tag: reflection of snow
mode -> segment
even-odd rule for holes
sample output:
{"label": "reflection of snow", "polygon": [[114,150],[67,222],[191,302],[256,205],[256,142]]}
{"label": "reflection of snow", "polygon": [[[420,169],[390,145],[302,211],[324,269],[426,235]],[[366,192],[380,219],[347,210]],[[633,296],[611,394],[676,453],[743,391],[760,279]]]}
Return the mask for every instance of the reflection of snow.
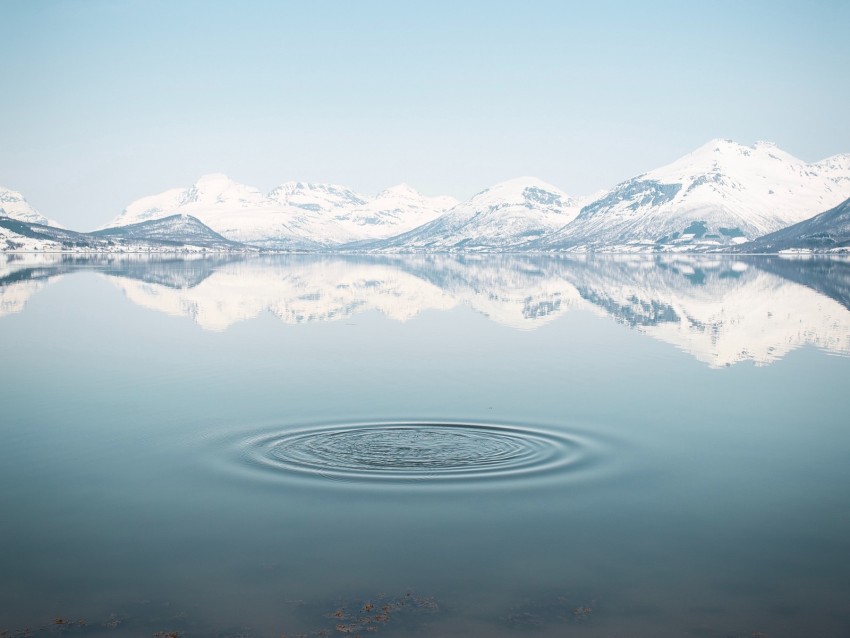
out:
{"label": "reflection of snow", "polygon": [[362,310],[375,309],[396,320],[406,321],[426,309],[449,309],[457,302],[437,287],[402,271],[384,266],[319,260],[289,266],[281,262],[247,261],[226,265],[192,288],[178,289],[122,278],[111,278],[134,303],[169,314],[189,316],[205,329],[222,330],[239,321],[255,317],[266,311],[289,323],[338,320]]}
{"label": "reflection of snow", "polygon": [[[223,330],[233,324],[269,312],[288,324],[338,320],[365,310],[376,310],[393,319],[404,322],[428,309],[445,310],[464,304],[498,323],[518,329],[534,329],[577,307],[610,317],[641,333],[673,345],[714,368],[748,360],[764,366],[807,344],[835,353],[850,354],[850,313],[841,303],[810,288],[760,269],[758,260],[746,262],[667,255],[653,260],[637,257],[563,259],[539,257],[419,255],[407,258],[355,259],[335,257],[261,258],[183,261],[157,261],[92,262],[136,304],[172,315],[188,317],[207,330]],[[71,269],[62,264],[28,256],[21,260],[0,264],[0,315],[21,311],[31,295],[49,280]]]}
{"label": "reflection of snow", "polygon": [[460,259],[444,255],[430,256],[413,256],[392,261],[397,266],[438,285],[460,303],[469,307],[502,325],[523,330],[532,330],[551,321],[576,306],[586,306],[575,287],[564,278],[557,260],[508,256],[466,256]]}
{"label": "reflection of snow", "polygon": [[850,353],[850,323],[847,310],[836,302],[806,287],[786,282],[765,273],[758,273],[747,281],[745,286],[727,291],[720,299],[673,299],[674,307],[682,308],[681,322],[639,328],[642,332],[675,345],[712,366],[728,365],[743,360],[751,360],[762,365],[776,361],[792,350],[808,344],[830,351]]}
{"label": "reflection of snow", "polygon": [[342,259],[303,259],[292,263],[270,260],[249,260],[223,266],[194,288],[178,290],[121,278],[112,279],[134,303],[171,314],[189,316],[204,328],[218,330],[268,311],[287,323],[334,320],[373,308],[393,319],[405,321],[428,309],[445,310],[463,303],[501,324],[520,329],[532,329],[555,318],[577,303],[583,303],[572,285],[557,276],[550,276],[536,268],[531,270],[517,266],[512,259],[502,260],[493,267],[485,261],[483,266],[475,262],[460,263],[450,258],[412,259],[408,261],[354,261]]}
{"label": "reflection of snow", "polygon": [[[60,255],[10,254],[0,256],[0,302],[0,317],[23,311],[30,298],[36,293],[47,285],[50,279],[45,273],[61,259]],[[21,272],[38,271],[29,276],[21,276]]]}
{"label": "reflection of snow", "polygon": [[574,270],[569,276],[585,296],[618,320],[649,336],[674,345],[714,368],[747,360],[763,365],[776,361],[789,352],[804,345],[812,345],[831,352],[850,354],[850,314],[840,303],[811,289],[738,262],[714,262],[670,259],[654,262],[658,267],[646,268],[646,261],[593,261],[593,267]]}
{"label": "reflection of snow", "polygon": [[32,296],[48,284],[48,279],[34,281],[23,281],[0,287],[0,317],[11,314],[18,313],[24,310],[26,305]]}
{"label": "reflection of snow", "polygon": [[29,253],[4,254],[0,253],[0,281],[4,280],[18,272],[30,268],[47,268],[55,265],[62,259],[62,255],[52,254],[46,254],[44,255]]}

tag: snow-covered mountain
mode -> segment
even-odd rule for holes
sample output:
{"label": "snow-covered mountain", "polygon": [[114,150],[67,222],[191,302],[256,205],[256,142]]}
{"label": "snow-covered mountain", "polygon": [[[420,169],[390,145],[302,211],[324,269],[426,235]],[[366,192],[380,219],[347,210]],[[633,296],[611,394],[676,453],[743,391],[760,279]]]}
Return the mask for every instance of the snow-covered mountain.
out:
{"label": "snow-covered mountain", "polygon": [[806,219],[850,197],[850,155],[838,155],[810,165],[769,143],[761,142],[749,147],[727,140],[714,140],[669,165],[645,173],[618,185],[602,197],[584,207],[574,220],[552,235],[534,243],[533,248],[595,250],[676,250],[719,247],[741,243]]}
{"label": "snow-covered mountain", "polygon": [[195,218],[187,215],[172,215],[164,218],[140,222],[119,227],[115,227],[89,233],[94,237],[104,238],[108,241],[121,243],[156,242],[178,246],[190,246],[206,248],[214,250],[237,250],[244,249],[244,245],[226,239]]}
{"label": "snow-covered mountain", "polygon": [[129,205],[108,227],[155,219],[178,213],[192,215],[228,239],[270,248],[321,249],[346,243],[390,237],[432,220],[457,202],[451,198],[442,197],[428,198],[405,185],[389,189],[374,197],[365,196],[343,186],[297,182],[284,183],[266,195],[254,188],[237,183],[222,174],[203,175],[191,188],[168,190],[158,195],[142,198]]}
{"label": "snow-covered mountain", "polygon": [[512,248],[553,232],[573,220],[581,208],[581,201],[572,198],[558,188],[532,177],[523,177],[498,184],[477,194],[470,199],[455,206],[438,218],[407,233],[362,247],[372,250],[389,251],[490,251]]}
{"label": "snow-covered mountain", "polygon": [[829,252],[841,250],[850,250],[850,198],[836,207],[806,220],[761,237],[752,242],[740,246],[740,250],[746,252],[813,251],[820,252]]}
{"label": "snow-covered mountain", "polygon": [[[426,197],[403,183],[371,197],[340,185],[286,182],[266,194],[218,173],[203,176],[189,188],[172,189],[134,201],[105,228],[131,225],[177,215],[194,217],[227,240],[270,249],[307,251],[392,252],[705,251],[731,248],[810,218],[850,198],[850,153],[807,164],[765,141],[748,147],[727,140],[714,140],[672,163],[625,181],[607,192],[578,199],[532,176],[499,183],[460,203],[450,197]],[[22,221],[55,225],[30,207],[19,193],[0,189],[0,214]]]}
{"label": "snow-covered mountain", "polygon": [[31,206],[24,196],[19,192],[8,189],[0,186],[0,217],[7,217],[25,222],[62,227],[56,222],[49,219]]}
{"label": "snow-covered mountain", "polygon": [[319,246],[310,241],[306,241],[288,225],[291,216],[279,205],[256,189],[236,182],[221,173],[203,175],[191,187],[171,189],[157,195],[147,196],[133,202],[105,228],[121,226],[167,217],[176,214],[193,216],[229,240],[278,248],[314,248]]}
{"label": "snow-covered mountain", "polygon": [[142,252],[164,253],[173,252],[250,252],[256,250],[241,244],[225,239],[193,217],[178,215],[174,215],[161,219],[155,219],[89,233],[81,233],[51,226],[32,223],[6,217],[0,217],[0,252],[24,252],[119,253]]}
{"label": "snow-covered mountain", "polygon": [[0,251],[19,252],[57,252],[81,250],[106,249],[106,243],[98,240],[92,241],[86,234],[55,227],[46,224],[34,223],[0,215]]}
{"label": "snow-covered mountain", "polygon": [[[386,238],[406,232],[430,222],[436,217],[435,212],[443,213],[459,203],[455,198],[448,196],[425,197],[406,184],[400,184],[383,191],[360,206],[355,206],[349,211],[342,211],[336,216],[336,220],[353,235],[365,240]],[[393,233],[387,236],[386,232]]]}

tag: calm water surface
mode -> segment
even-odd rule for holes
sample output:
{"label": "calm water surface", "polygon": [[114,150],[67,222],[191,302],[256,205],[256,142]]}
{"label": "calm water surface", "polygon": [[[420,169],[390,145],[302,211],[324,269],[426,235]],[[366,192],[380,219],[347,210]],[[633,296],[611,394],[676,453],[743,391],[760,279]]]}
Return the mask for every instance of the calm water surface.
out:
{"label": "calm water surface", "polygon": [[184,636],[374,635],[379,636],[850,636],[850,392],[850,264],[776,259],[565,259],[506,257],[110,259],[0,257],[0,631],[129,636],[179,631]]}

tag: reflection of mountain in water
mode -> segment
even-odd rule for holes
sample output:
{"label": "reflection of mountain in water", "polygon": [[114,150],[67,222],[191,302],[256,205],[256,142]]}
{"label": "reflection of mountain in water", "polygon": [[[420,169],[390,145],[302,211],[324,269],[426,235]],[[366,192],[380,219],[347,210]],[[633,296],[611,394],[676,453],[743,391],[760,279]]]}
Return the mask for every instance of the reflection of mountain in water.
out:
{"label": "reflection of mountain in water", "polygon": [[835,259],[820,259],[801,256],[796,258],[765,257],[753,258],[748,258],[760,268],[789,280],[811,288],[825,295],[834,299],[850,311],[850,261]]}
{"label": "reflection of mountain in water", "polygon": [[850,265],[845,262],[818,260],[794,261],[775,258],[715,259],[682,256],[556,258],[537,256],[456,256],[430,254],[405,257],[351,258],[336,256],[223,257],[219,259],[97,259],[61,258],[49,262],[29,258],[0,263],[0,315],[21,311],[26,301],[41,285],[65,273],[83,269],[101,272],[122,289],[129,299],[144,307],[177,316],[188,316],[205,329],[218,330],[267,312],[288,323],[338,320],[366,310],[375,310],[403,322],[428,309],[446,310],[463,304],[505,326],[531,330],[575,308],[610,317],[639,332],[671,344],[714,367],[748,360],[765,365],[806,344],[832,352],[850,355]]}
{"label": "reflection of mountain in water", "polygon": [[523,256],[483,256],[411,255],[404,258],[388,259],[387,264],[430,282],[461,303],[504,325],[525,330],[534,329],[582,303],[575,287],[560,274],[566,262],[545,257]]}
{"label": "reflection of mountain in water", "polygon": [[620,322],[657,339],[670,343],[714,367],[750,360],[758,364],[766,364],[777,360],[792,350],[808,344],[830,351],[850,354],[850,313],[838,302],[813,290],[760,269],[758,263],[722,260],[664,259],[650,262],[638,260],[594,260],[582,265],[576,264],[568,275],[583,297]]}
{"label": "reflection of mountain in water", "polygon": [[165,290],[156,285],[124,278],[114,280],[129,298],[137,304],[174,315],[188,315],[205,329],[222,330],[237,322],[255,317],[267,311],[287,323],[300,323],[341,319],[364,310],[377,310],[394,319],[404,321],[429,308],[448,309],[457,302],[437,287],[421,279],[394,268],[377,263],[317,258],[272,259],[247,260],[225,266],[196,286],[178,291]]}
{"label": "reflection of mountain in water", "polygon": [[7,315],[21,312],[30,298],[50,281],[49,269],[42,260],[38,259],[33,255],[9,255],[14,259],[0,258],[0,317]]}
{"label": "reflection of mountain in water", "polygon": [[22,311],[28,299],[49,282],[75,271],[94,271],[119,277],[137,280],[169,288],[184,289],[196,286],[223,265],[235,259],[226,255],[221,255],[208,258],[198,257],[183,258],[167,256],[115,255],[103,255],[84,257],[69,254],[51,253],[40,255],[29,253],[5,255],[0,261],[0,316]]}

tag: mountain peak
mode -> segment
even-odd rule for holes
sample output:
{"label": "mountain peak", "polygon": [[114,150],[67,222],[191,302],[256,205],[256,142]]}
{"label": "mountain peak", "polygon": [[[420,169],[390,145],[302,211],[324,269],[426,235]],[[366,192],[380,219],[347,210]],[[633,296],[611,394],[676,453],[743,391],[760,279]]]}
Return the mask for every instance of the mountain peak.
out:
{"label": "mountain peak", "polygon": [[48,219],[33,207],[20,192],[5,188],[0,185],[0,216],[6,216],[16,220],[39,224],[55,226],[60,226],[57,222]]}
{"label": "mountain peak", "polygon": [[392,196],[408,196],[421,197],[420,193],[415,189],[406,183],[402,182],[402,183],[387,188],[378,193],[377,198],[382,198]]}
{"label": "mountain peak", "polygon": [[385,189],[376,195],[370,204],[372,208],[407,206],[426,212],[424,216],[416,215],[417,226],[425,223],[458,204],[457,200],[450,196],[438,196],[430,197],[424,195],[406,183],[402,183]]}
{"label": "mountain peak", "polygon": [[270,196],[278,196],[282,194],[286,195],[296,193],[340,193],[344,192],[349,193],[354,191],[344,186],[328,183],[320,183],[290,180],[282,183],[269,193]]}
{"label": "mountain peak", "polygon": [[839,160],[808,164],[769,142],[758,142],[751,146],[724,139],[714,139],[667,165],[637,176],[618,185],[607,194],[584,207],[576,221],[548,241],[548,245],[563,247],[585,246],[626,247],[630,250],[686,249],[699,245],[705,248],[717,248],[757,237],[805,219],[840,201],[850,195],[850,167]]}
{"label": "mountain peak", "polygon": [[344,186],[333,184],[316,183],[296,181],[290,181],[282,183],[268,194],[268,198],[280,204],[294,206],[306,210],[315,212],[332,210],[345,206],[353,206],[365,204],[367,200],[359,194]]}
{"label": "mountain peak", "polygon": [[728,139],[714,139],[669,164],[643,174],[640,178],[656,180],[664,184],[679,183],[689,185],[707,175],[732,175],[765,178],[769,175],[773,178],[777,177],[776,172],[797,172],[805,166],[805,162],[787,153],[771,142],[758,142],[750,147]]}
{"label": "mountain peak", "polygon": [[713,138],[695,149],[687,155],[694,155],[712,153],[718,153],[730,150],[736,150],[742,148],[743,145],[731,139],[725,138]]}
{"label": "mountain peak", "polygon": [[844,153],[828,157],[814,164],[816,166],[820,169],[823,169],[842,172],[850,172],[850,154]]}
{"label": "mountain peak", "polygon": [[209,173],[201,176],[181,197],[180,204],[235,204],[239,205],[259,203],[264,197],[258,189],[236,182],[223,173]]}
{"label": "mountain peak", "polygon": [[715,138],[698,147],[693,151],[683,156],[680,160],[686,158],[697,158],[708,157],[715,160],[721,156],[727,156],[744,155],[756,149],[760,143],[753,146],[748,146],[730,139],[724,138]]}
{"label": "mountain peak", "polygon": [[566,193],[557,187],[535,177],[523,176],[498,183],[491,187],[474,195],[471,201],[476,202],[484,202],[492,200],[497,200],[504,203],[519,204],[525,204],[532,201],[543,204],[555,204],[560,205],[568,203],[571,199]]}

